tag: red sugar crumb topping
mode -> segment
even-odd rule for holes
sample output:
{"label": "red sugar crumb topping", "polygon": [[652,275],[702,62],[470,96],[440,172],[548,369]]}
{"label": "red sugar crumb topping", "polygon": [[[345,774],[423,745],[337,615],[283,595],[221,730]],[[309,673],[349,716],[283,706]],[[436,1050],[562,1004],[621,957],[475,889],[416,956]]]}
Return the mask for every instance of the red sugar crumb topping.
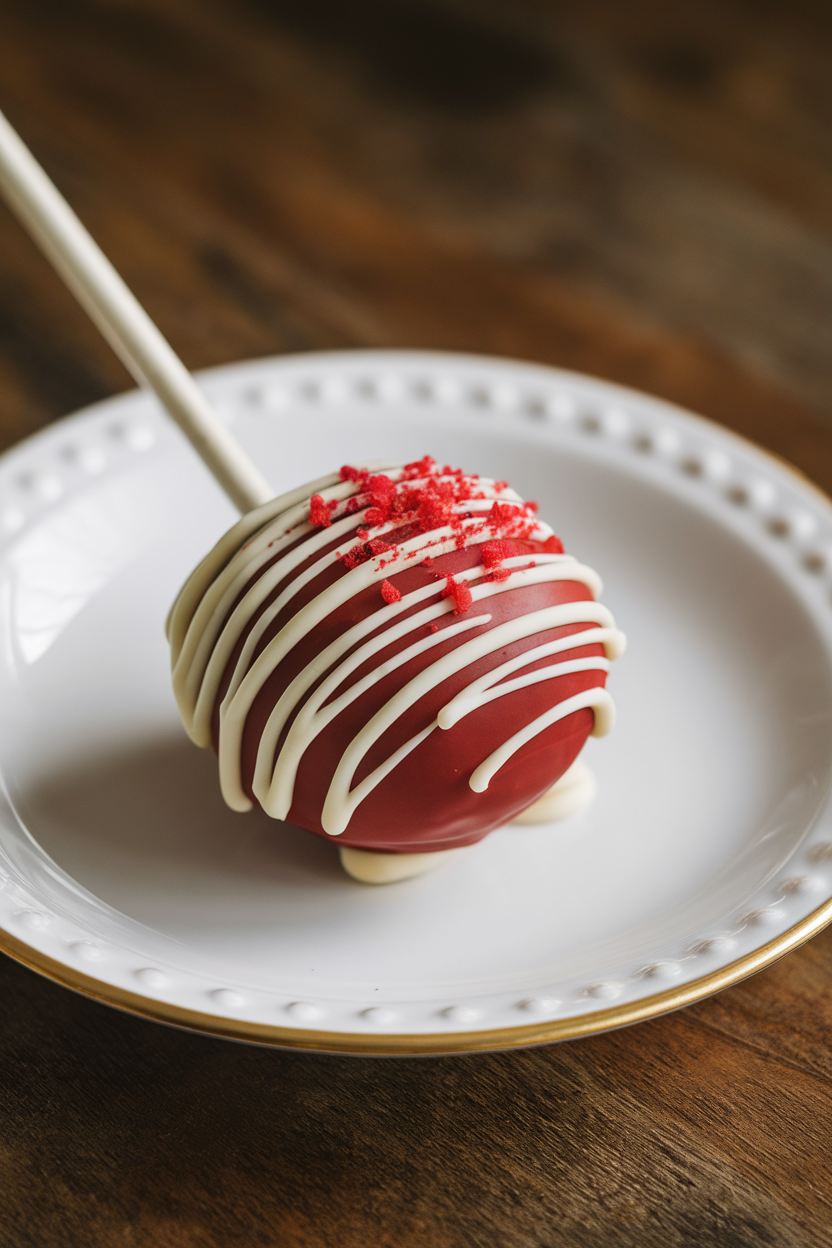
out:
{"label": "red sugar crumb topping", "polygon": [[332,522],[331,516],[331,512],[336,504],[332,503],[327,504],[320,494],[314,494],[310,500],[310,509],[309,520],[312,525],[318,527],[330,527]]}
{"label": "red sugar crumb topping", "polygon": [[395,551],[396,547],[379,538],[375,538],[364,542],[352,548],[344,554],[339,556],[341,562],[350,570],[372,558],[384,553]]}
{"label": "red sugar crumb topping", "polygon": [[511,548],[507,542],[501,541],[485,542],[481,548],[482,563],[488,570],[485,579],[498,582],[505,581],[511,574],[510,570],[501,566],[502,560],[511,556]]}
{"label": "red sugar crumb topping", "polygon": [[472,606],[472,593],[466,584],[456,582],[453,576],[447,576],[446,584],[441,593],[442,598],[452,598],[454,603],[454,615],[462,614]]}
{"label": "red sugar crumb topping", "polygon": [[390,604],[401,601],[402,596],[401,592],[387,579],[382,582],[381,589],[381,593],[385,603]]}
{"label": "red sugar crumb topping", "polygon": [[[370,537],[370,529],[407,530],[407,538],[444,529],[457,549],[462,549],[482,538],[498,539],[485,541],[483,561],[492,579],[505,579],[499,564],[509,551],[500,552],[506,539],[533,540],[537,531],[536,504],[495,500],[487,513],[466,508],[473,500],[486,500],[488,494],[479,483],[479,476],[446,466],[440,467],[429,455],[404,466],[396,482],[385,475],[348,465],[341,468],[341,479],[354,483],[358,492],[339,506],[339,515],[365,510],[364,524],[356,530],[357,545],[338,557],[349,570],[380,554],[390,554],[390,563],[401,554],[395,542]],[[319,495],[314,497],[310,511],[312,522],[322,526],[330,523]],[[555,537],[542,545],[545,551],[562,553],[562,546]],[[411,554],[430,570],[433,561],[419,550]],[[506,488],[506,482],[496,482],[495,487],[499,492]]]}
{"label": "red sugar crumb topping", "polygon": [[560,539],[557,536],[553,535],[542,544],[542,550],[544,553],[557,554],[564,554],[564,548]]}
{"label": "red sugar crumb topping", "polygon": [[516,518],[516,507],[511,504],[502,503],[495,500],[489,513],[489,520],[492,526],[496,529],[509,524],[512,520]]}
{"label": "red sugar crumb topping", "polygon": [[486,568],[491,569],[499,565],[505,559],[510,557],[511,549],[508,543],[503,541],[491,541],[483,544],[480,550],[482,561]]}

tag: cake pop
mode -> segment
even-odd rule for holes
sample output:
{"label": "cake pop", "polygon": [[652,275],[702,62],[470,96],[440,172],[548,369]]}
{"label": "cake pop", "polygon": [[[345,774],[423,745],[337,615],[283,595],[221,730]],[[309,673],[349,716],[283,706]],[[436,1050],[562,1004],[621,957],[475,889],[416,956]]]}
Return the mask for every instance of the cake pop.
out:
{"label": "cake pop", "polygon": [[184,725],[195,744],[217,750],[222,797],[236,811],[259,805],[268,814],[336,842],[349,873],[369,882],[401,878],[432,866],[447,852],[476,842],[544,801],[570,806],[587,786],[575,761],[589,734],[602,736],[613,726],[614,708],[605,684],[610,661],[623,651],[624,639],[607,608],[596,601],[602,585],[596,573],[565,553],[558,537],[507,483],[441,466],[428,456],[407,465],[345,468],[264,504],[243,517],[218,543],[184,585],[168,618],[174,689]]}

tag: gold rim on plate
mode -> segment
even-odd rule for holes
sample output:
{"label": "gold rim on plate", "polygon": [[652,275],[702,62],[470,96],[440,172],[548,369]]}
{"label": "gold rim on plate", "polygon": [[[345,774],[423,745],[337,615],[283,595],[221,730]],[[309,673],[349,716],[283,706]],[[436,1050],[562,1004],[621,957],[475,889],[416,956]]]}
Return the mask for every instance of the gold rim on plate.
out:
{"label": "gold rim on plate", "polygon": [[216,1037],[265,1046],[337,1054],[376,1056],[448,1055],[531,1046],[580,1038],[640,1022],[691,1004],[763,970],[819,933],[832,919],[832,897],[805,918],[749,954],[705,976],[648,997],[584,1015],[532,1024],[471,1032],[373,1035],[288,1028],[231,1020],[156,1001],[96,980],[40,953],[0,929],[0,949],[11,958],[55,982],[99,1002],[149,1020]]}

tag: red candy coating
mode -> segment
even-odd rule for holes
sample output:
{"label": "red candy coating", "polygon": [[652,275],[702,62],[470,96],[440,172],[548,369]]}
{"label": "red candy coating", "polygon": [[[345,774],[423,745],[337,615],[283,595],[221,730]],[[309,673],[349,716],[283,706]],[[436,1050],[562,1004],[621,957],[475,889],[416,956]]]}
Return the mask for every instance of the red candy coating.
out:
{"label": "red candy coating", "polygon": [[[349,532],[295,567],[254,614],[227,662],[214,707],[213,738],[218,747],[220,707],[248,633],[277,595],[330,551],[334,557],[271,622],[258,642],[249,666],[287,623],[327,588],[374,559],[391,574],[358,591],[312,627],[275,667],[257,694],[245,721],[241,750],[242,788],[256,802],[252,786],[257,752],[266,723],[284,690],[337,638],[360,621],[378,614],[377,644],[371,657],[342,680],[335,697],[422,637],[436,637],[438,643],[378,680],[321,731],[302,755],[297,771],[289,820],[330,840],[321,823],[322,805],[338,763],[362,727],[412,678],[460,645],[507,622],[558,604],[593,600],[585,582],[563,579],[513,585],[477,601],[471,591],[480,585],[503,586],[518,567],[504,568],[504,560],[523,557],[522,568],[535,568],[535,556],[560,554],[564,548],[556,537],[537,535],[536,506],[499,500],[459,513],[466,500],[477,499],[476,478],[437,466],[427,458],[407,467],[400,482],[353,467],[342,468],[341,479],[356,484],[359,493],[336,505],[317,494],[309,502],[310,530],[288,549],[293,551],[337,520],[363,509],[363,519]],[[593,726],[593,710],[585,707],[550,725],[519,748],[495,774],[484,792],[474,792],[468,781],[483,760],[521,729],[567,698],[605,683],[606,672],[596,669],[568,673],[520,688],[470,712],[449,729],[435,728],[359,803],[337,843],[393,853],[448,849],[475,842],[528,807],[557,781],[579,754]],[[477,678],[534,647],[594,627],[591,613],[587,622],[568,623],[504,645],[442,681],[404,711],[366,753],[353,777],[352,789],[435,719],[439,711]],[[444,599],[452,609],[391,643],[385,642],[386,610],[425,585],[435,587],[435,594],[395,617],[397,622]],[[450,526],[455,549],[435,555],[423,548],[402,568],[402,547],[410,538]],[[514,670],[511,679],[556,663],[604,655],[602,645],[580,645]],[[443,631],[486,612],[493,618],[487,623],[441,640]],[[265,570],[287,553],[284,548],[239,594],[237,603]],[[277,754],[295,717],[291,715],[278,741]],[[469,569],[479,569],[473,579],[459,579]],[[380,535],[371,530],[395,524]]]}

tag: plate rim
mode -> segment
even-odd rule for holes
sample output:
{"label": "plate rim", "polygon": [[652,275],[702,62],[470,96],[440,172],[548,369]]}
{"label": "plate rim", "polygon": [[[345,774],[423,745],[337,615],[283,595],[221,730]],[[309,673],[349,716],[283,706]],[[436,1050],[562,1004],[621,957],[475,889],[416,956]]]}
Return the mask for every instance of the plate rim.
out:
{"label": "plate rim", "polygon": [[[441,1056],[521,1048],[581,1038],[641,1022],[685,1007],[725,989],[762,970],[810,940],[832,922],[832,896],[786,930],[737,959],[692,980],[631,1001],[582,1014],[534,1023],[468,1031],[380,1033],[317,1030],[254,1022],[195,1010],[150,997],[99,979],[47,955],[0,925],[0,952],[55,983],[105,1005],[133,1015],[195,1033],[264,1047],[354,1056]],[[764,459],[796,480],[802,490],[809,490],[825,508],[832,510],[832,497],[788,460],[719,422],[666,399],[602,377],[535,361],[479,353],[399,348],[360,348],[296,353],[237,360],[195,372],[196,377],[209,381],[219,380],[238,369],[279,364],[313,365],[330,362],[400,360],[527,368],[586,383],[599,384],[624,396],[664,407],[711,429]],[[113,403],[141,392],[131,390],[116,394],[56,420],[8,448],[2,458],[51,435],[77,417],[92,416]]]}
{"label": "plate rim", "polygon": [[787,930],[741,958],[695,980],[634,1001],[587,1014],[537,1023],[467,1032],[435,1033],[388,1033],[370,1034],[281,1027],[274,1024],[248,1022],[180,1007],[108,984],[47,956],[0,927],[0,951],[48,979],[111,1008],[191,1032],[266,1047],[341,1055],[368,1056],[442,1056],[520,1048],[578,1039],[641,1022],[689,1006],[762,971],[815,936],[832,921],[832,897]]}

